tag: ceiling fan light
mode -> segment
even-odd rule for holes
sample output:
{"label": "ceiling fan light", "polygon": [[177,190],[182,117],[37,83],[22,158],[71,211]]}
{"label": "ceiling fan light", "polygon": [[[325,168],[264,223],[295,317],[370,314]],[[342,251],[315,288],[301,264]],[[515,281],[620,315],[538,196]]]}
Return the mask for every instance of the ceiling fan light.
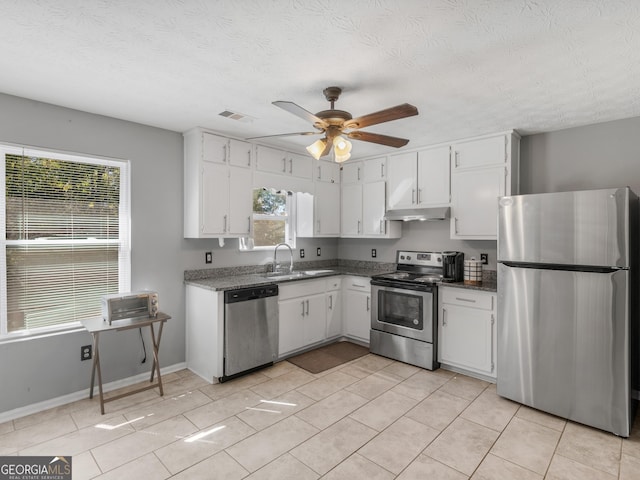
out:
{"label": "ceiling fan light", "polygon": [[334,159],[336,162],[341,163],[349,159],[351,155],[352,144],[342,136],[336,136],[333,141]]}
{"label": "ceiling fan light", "polygon": [[316,160],[319,160],[322,154],[326,147],[327,143],[326,139],[319,139],[312,144],[305,148]]}

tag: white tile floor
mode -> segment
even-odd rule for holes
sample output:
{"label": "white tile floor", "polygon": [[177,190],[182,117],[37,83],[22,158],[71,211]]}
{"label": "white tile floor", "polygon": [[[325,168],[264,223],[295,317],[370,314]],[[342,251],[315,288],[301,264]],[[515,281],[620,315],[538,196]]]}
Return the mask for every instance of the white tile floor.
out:
{"label": "white tile floor", "polygon": [[495,385],[443,370],[431,372],[371,354],[315,376],[285,361],[267,369],[223,384],[210,385],[187,370],[164,376],[165,396],[161,398],[156,391],[147,391],[106,404],[106,415],[100,415],[98,401],[86,399],[0,425],[0,455],[72,455],[74,479],[233,479],[303,480],[308,479],[477,479],[543,479],[640,479],[640,420],[627,440],[536,411],[496,396]]}

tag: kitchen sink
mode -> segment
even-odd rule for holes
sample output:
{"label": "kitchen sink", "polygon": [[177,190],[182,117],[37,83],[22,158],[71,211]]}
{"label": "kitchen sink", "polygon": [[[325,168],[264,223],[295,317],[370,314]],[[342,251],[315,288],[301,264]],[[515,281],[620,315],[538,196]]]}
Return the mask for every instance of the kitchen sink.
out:
{"label": "kitchen sink", "polygon": [[320,269],[318,270],[306,270],[302,272],[306,275],[312,276],[315,275],[331,273],[335,271],[334,270],[328,269]]}
{"label": "kitchen sink", "polygon": [[318,270],[310,270],[289,272],[269,272],[265,273],[265,277],[270,278],[276,280],[288,280],[307,277],[331,273],[335,270],[325,269],[320,269]]}

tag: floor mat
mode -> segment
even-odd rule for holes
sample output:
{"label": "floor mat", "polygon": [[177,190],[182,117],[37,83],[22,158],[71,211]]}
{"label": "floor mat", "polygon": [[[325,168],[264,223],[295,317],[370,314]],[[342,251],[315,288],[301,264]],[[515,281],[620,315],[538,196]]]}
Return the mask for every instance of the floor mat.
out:
{"label": "floor mat", "polygon": [[311,373],[316,374],[350,361],[356,359],[369,353],[369,349],[347,341],[342,341],[318,348],[293,357],[287,358],[288,361],[306,370]]}

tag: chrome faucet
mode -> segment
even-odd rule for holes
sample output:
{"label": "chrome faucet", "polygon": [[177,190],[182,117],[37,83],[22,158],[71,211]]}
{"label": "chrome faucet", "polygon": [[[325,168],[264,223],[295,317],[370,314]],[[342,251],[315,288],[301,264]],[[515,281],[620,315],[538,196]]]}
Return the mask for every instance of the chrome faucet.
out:
{"label": "chrome faucet", "polygon": [[276,245],[274,252],[273,267],[273,271],[274,273],[279,271],[279,266],[276,259],[277,258],[277,254],[278,248],[282,246],[286,246],[289,250],[290,254],[290,262],[288,274],[293,272],[293,253],[292,249],[288,244],[284,243],[279,243],[281,244]]}

